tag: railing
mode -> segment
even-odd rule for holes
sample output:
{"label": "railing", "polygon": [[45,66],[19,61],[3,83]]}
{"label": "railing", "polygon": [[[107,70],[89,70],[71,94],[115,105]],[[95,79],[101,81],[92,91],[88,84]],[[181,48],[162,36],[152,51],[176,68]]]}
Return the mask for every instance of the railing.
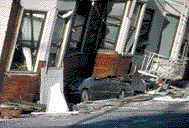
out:
{"label": "railing", "polygon": [[174,80],[178,79],[182,79],[182,78],[184,74],[185,66],[187,62],[188,59],[185,57],[180,58],[182,59],[176,58],[178,59],[171,59],[161,55],[147,51],[145,49],[146,55],[144,55],[144,58],[141,69],[138,72],[142,74],[154,77],[157,77],[165,79],[170,79]]}

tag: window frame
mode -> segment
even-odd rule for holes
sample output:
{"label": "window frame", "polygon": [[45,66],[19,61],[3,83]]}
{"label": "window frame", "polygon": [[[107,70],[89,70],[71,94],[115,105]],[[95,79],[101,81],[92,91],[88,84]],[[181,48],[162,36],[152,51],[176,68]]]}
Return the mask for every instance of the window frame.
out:
{"label": "window frame", "polygon": [[[72,13],[69,19],[63,18],[62,18],[58,13],[57,18],[59,17],[59,18],[64,20],[64,24],[62,30],[62,35],[61,39],[62,37],[59,48],[58,47],[56,51],[55,66],[52,67],[55,67],[62,68],[62,59],[64,58],[64,54],[66,50],[66,48],[68,44],[69,36],[72,23],[73,17],[73,10],[71,11]],[[49,66],[49,62],[50,58],[49,57],[47,64],[47,67],[50,67],[52,66]],[[51,44],[50,49],[51,51],[52,42],[51,40]],[[50,54],[50,50],[49,53]],[[50,55],[48,56],[50,57]]]}
{"label": "window frame", "polygon": [[[167,50],[166,49],[168,56],[165,55],[165,54],[162,56],[165,56],[169,58],[172,56],[172,52],[174,48],[173,45],[174,47],[174,43],[175,41],[178,28],[178,27],[180,20],[181,17],[170,13],[166,13],[165,16],[166,20],[168,16],[169,17],[173,17],[178,20],[175,26],[177,26],[174,31],[175,31],[173,34],[172,38],[172,42],[170,43],[171,45],[169,49],[166,47]],[[163,36],[161,36],[160,44],[158,45],[160,45],[158,50],[158,54],[161,54],[162,55],[162,51],[160,51],[163,43],[164,43],[162,40]],[[163,31],[160,33],[163,34]],[[170,51],[167,51],[168,49]],[[165,23],[164,21],[164,23],[163,26]]]}
{"label": "window frame", "polygon": [[[131,53],[130,51],[129,53],[130,49],[126,52],[125,53],[126,50],[125,49],[127,49],[127,45],[129,44],[125,44],[128,42],[125,41],[124,50],[122,54],[126,56],[133,56],[136,50],[136,45],[137,47],[138,40],[140,33],[141,26],[143,21],[143,19],[146,9],[147,3],[143,3],[139,2],[137,3],[141,4],[141,7],[139,11],[138,20],[136,24],[137,24],[136,27],[135,33],[133,37],[134,39],[133,45],[131,46],[132,48],[131,49]],[[126,39],[127,41],[127,36]]]}
{"label": "window frame", "polygon": [[[86,29],[88,28],[88,24],[90,16],[90,14],[87,15],[89,16],[84,16],[79,14],[78,15],[76,10],[73,15],[71,20],[71,24],[70,29],[71,29],[69,34],[69,38],[67,44],[70,50],[71,48],[74,50],[72,51],[65,50],[68,52],[72,54],[81,53],[83,52],[84,44],[85,46],[85,40],[84,42],[86,34]],[[72,39],[73,29],[76,19],[75,18],[76,16],[80,16],[84,17],[84,26],[83,24],[81,32],[79,42],[77,42],[77,46],[75,49],[74,47],[73,49],[70,45]]]}
{"label": "window frame", "polygon": [[[119,39],[121,34],[120,34],[122,30],[121,29],[123,25],[121,24],[123,24],[125,15],[128,15],[129,10],[127,9],[132,8],[130,6],[130,2],[132,1],[124,0],[122,1],[117,1],[112,3],[124,3],[125,4],[123,8],[123,12],[121,18],[120,24],[117,31],[116,36],[116,37],[115,41],[113,45],[116,45],[112,48],[114,49],[108,48],[101,48],[100,46],[99,50],[102,51],[117,51],[116,48],[117,50],[117,46],[119,42]],[[106,17],[104,22],[106,23],[104,24],[108,24],[110,23],[106,22],[108,18],[109,18],[107,14],[106,13]],[[105,41],[105,37],[103,40],[103,44]],[[111,1],[107,4],[109,4],[113,1]],[[112,18],[111,16],[110,18]],[[108,9],[108,6],[107,7]],[[106,37],[106,34],[105,35]]]}
{"label": "window frame", "polygon": [[[44,31],[44,29],[47,19],[47,15],[48,11],[43,11],[29,10],[22,7],[21,10],[20,15],[18,19],[18,24],[16,32],[14,41],[13,50],[11,52],[8,65],[6,71],[7,72],[12,73],[16,73],[17,75],[17,73],[21,74],[19,73],[23,74],[21,73],[28,74],[33,74],[37,73],[37,70],[36,69],[38,68],[39,58],[38,60],[39,56],[40,46],[42,41],[42,37],[41,37]],[[44,20],[41,27],[42,28],[39,35],[39,42],[38,47],[36,53],[35,60],[33,65],[33,69],[32,71],[26,70],[28,71],[24,70],[15,70],[17,71],[11,70],[11,67],[13,60],[16,47],[19,36],[19,35],[21,28],[23,17],[24,12],[25,10],[29,12],[36,12],[44,14]]]}

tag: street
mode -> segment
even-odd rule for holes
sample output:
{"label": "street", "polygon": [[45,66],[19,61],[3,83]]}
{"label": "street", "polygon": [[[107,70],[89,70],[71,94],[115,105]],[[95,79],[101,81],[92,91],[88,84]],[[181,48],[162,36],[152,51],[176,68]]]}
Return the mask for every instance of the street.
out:
{"label": "street", "polygon": [[103,100],[79,104],[72,108],[80,111],[75,111],[71,113],[57,114],[32,114],[26,115],[22,118],[2,120],[0,124],[0,127],[32,127],[84,127],[185,127],[189,126],[189,121],[188,123],[189,116],[188,112],[189,108],[189,102],[176,102],[158,101],[153,100],[154,96],[147,94],[140,94],[142,95],[130,97],[118,100],[119,99],[113,99]]}

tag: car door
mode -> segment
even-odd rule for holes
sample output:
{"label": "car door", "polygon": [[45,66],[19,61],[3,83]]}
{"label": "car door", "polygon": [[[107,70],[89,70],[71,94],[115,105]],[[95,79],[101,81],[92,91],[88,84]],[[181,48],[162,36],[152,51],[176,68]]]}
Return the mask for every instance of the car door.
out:
{"label": "car door", "polygon": [[104,97],[105,95],[109,95],[110,93],[110,87],[109,86],[111,82],[110,79],[106,78],[101,78],[99,77],[95,78],[91,81],[91,83],[92,87],[91,85],[91,91],[94,93],[92,94],[98,97],[99,96],[100,98],[100,96]]}
{"label": "car door", "polygon": [[120,93],[121,88],[122,90],[122,85],[119,79],[118,79],[114,76],[113,75],[110,79],[110,85],[109,83],[110,92],[115,94],[116,93]]}

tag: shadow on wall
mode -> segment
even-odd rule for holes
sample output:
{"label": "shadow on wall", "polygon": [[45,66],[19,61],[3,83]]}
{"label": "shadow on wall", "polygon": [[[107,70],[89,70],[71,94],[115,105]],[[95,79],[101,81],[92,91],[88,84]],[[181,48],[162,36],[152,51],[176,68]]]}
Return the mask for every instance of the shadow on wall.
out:
{"label": "shadow on wall", "polygon": [[[162,29],[164,22],[165,3],[164,1],[156,0],[149,0],[147,4],[147,8],[148,10],[152,10],[151,19],[150,19],[149,15],[150,16],[149,12],[147,13],[145,13],[144,20],[141,28],[141,32],[139,38],[139,40],[140,39],[137,45],[137,48],[136,55],[139,54],[139,55],[143,54],[143,50],[145,49],[149,51],[157,53],[160,44],[161,38]],[[144,35],[145,35],[145,40],[141,39],[140,38]],[[150,20],[152,21],[150,25],[148,23]],[[146,32],[147,34],[143,34]]]}

